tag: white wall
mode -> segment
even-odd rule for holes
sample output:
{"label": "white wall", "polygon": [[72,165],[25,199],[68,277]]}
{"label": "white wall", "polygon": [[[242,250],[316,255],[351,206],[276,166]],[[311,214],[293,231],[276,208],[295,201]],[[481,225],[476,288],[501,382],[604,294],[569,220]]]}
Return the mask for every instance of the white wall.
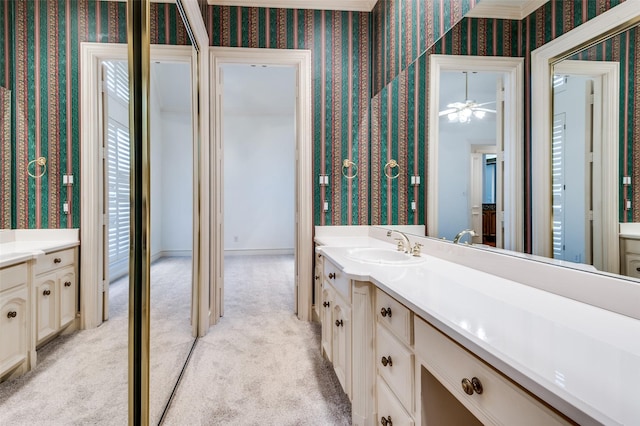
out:
{"label": "white wall", "polygon": [[162,229],[163,219],[163,193],[162,189],[163,167],[161,166],[163,155],[163,130],[162,125],[163,119],[158,101],[157,90],[150,90],[150,158],[150,187],[151,193],[150,208],[151,230],[150,228],[151,250],[151,255],[152,261],[160,257],[163,246]]}
{"label": "white wall", "polygon": [[192,247],[193,201],[193,153],[191,119],[190,113],[162,112],[161,128],[162,132],[162,158],[157,167],[161,168],[161,191],[162,215],[161,220],[162,250],[165,255],[190,255]]}
{"label": "white wall", "polygon": [[470,123],[448,123],[446,116],[440,120],[440,127],[438,151],[438,237],[444,237],[451,241],[460,230],[471,228],[470,207],[470,161],[471,145],[488,145],[495,144],[496,130],[495,120],[474,121]]}
{"label": "white wall", "polygon": [[295,170],[294,117],[285,115],[264,116],[248,115],[224,115],[224,166],[225,170],[224,185],[224,250],[280,250],[293,252],[294,244],[294,218]]}
{"label": "white wall", "polygon": [[260,253],[265,251],[290,253],[294,252],[295,214],[295,101],[296,73],[293,67],[227,64],[222,67],[223,79],[224,209],[224,248],[227,253],[246,254]]}

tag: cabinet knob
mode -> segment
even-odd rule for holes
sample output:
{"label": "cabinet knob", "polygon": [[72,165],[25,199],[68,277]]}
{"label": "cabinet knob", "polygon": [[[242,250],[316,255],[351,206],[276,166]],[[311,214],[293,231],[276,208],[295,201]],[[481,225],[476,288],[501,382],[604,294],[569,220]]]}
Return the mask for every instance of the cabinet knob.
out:
{"label": "cabinet knob", "polygon": [[391,418],[391,416],[387,416],[386,418],[384,417],[381,418],[381,424],[384,426],[392,426],[393,424]]}
{"label": "cabinet knob", "polygon": [[461,384],[463,389],[466,394],[471,395],[475,392],[478,394],[483,394],[483,387],[480,381],[477,377],[474,377],[470,380],[466,378],[463,378]]}
{"label": "cabinet knob", "polygon": [[51,294],[51,290],[47,289],[46,289],[43,291],[43,295],[46,296],[47,296]]}
{"label": "cabinet knob", "polygon": [[336,274],[334,273],[329,273],[328,277],[330,278],[328,279],[334,279],[336,278]]}
{"label": "cabinet knob", "polygon": [[343,320],[336,320],[335,323],[336,326],[338,327],[343,326]]}
{"label": "cabinet knob", "polygon": [[638,272],[640,272],[640,267],[637,267],[636,270]]}
{"label": "cabinet knob", "polygon": [[316,281],[317,280],[320,278],[318,275],[317,275],[314,276]]}
{"label": "cabinet knob", "polygon": [[324,303],[323,301],[323,305],[324,307],[328,307],[330,306],[330,302],[326,301]]}
{"label": "cabinet knob", "polygon": [[381,310],[381,314],[383,317],[387,317],[387,315],[390,319],[392,315],[392,312],[391,307],[385,308],[383,307]]}
{"label": "cabinet knob", "polygon": [[66,281],[64,284],[65,287],[69,287],[71,286],[71,282],[70,281]]}
{"label": "cabinet knob", "polygon": [[61,263],[62,259],[61,261],[61,258],[54,258],[54,263],[56,264]]}
{"label": "cabinet knob", "polygon": [[9,311],[7,314],[7,318],[15,318],[17,316],[17,312],[15,311]]}
{"label": "cabinet knob", "polygon": [[381,362],[384,367],[389,366],[393,366],[392,360],[391,356],[386,356],[388,357],[383,356],[381,359]]}

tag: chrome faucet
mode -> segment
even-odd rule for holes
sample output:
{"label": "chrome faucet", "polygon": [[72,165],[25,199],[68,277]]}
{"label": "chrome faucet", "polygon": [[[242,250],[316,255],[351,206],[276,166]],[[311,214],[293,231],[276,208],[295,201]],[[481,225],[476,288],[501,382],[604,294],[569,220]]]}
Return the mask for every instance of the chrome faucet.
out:
{"label": "chrome faucet", "polygon": [[399,235],[403,238],[399,238],[395,239],[398,241],[397,247],[398,251],[404,251],[405,253],[409,253],[411,249],[411,246],[410,241],[406,234],[400,231],[394,230],[388,230],[386,235],[389,237],[394,233],[400,234]]}
{"label": "chrome faucet", "polygon": [[474,237],[479,235],[474,231],[470,229],[465,229],[457,234],[454,238],[453,241],[454,244],[459,244],[459,243],[463,236],[467,234],[471,236],[469,237]]}

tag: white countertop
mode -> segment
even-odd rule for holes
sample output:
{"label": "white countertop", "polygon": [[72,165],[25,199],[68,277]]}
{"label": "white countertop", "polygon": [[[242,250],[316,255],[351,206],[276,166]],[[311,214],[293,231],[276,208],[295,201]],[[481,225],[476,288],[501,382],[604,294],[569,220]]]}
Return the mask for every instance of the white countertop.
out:
{"label": "white countertop", "polygon": [[0,230],[0,267],[5,267],[33,259],[45,254],[56,251],[77,246],[79,246],[78,229],[21,229],[19,230]]}
{"label": "white countertop", "polygon": [[375,238],[358,236],[341,240],[326,238],[317,242],[336,244],[319,247],[318,251],[342,268],[351,279],[370,281],[521,385],[580,424],[640,424],[640,397],[635,390],[635,384],[640,382],[640,321],[635,319],[431,256],[424,255],[425,262],[411,267],[370,264],[350,259],[348,255],[350,247],[382,246],[394,248],[389,244]]}

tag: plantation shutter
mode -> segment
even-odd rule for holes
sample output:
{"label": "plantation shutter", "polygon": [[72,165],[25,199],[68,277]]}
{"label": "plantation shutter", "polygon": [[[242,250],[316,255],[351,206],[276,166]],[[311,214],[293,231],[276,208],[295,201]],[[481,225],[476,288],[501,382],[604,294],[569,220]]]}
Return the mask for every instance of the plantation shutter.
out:
{"label": "plantation shutter", "polygon": [[553,242],[553,257],[557,259],[564,259],[565,243],[565,210],[564,206],[565,198],[565,187],[564,164],[566,129],[565,122],[566,120],[565,113],[554,115],[553,124],[552,155],[552,205],[553,209],[552,226],[553,232],[552,236]]}
{"label": "plantation shutter", "polygon": [[[108,241],[109,265],[128,259],[129,253],[130,207],[130,147],[128,123],[121,122],[112,114],[107,114],[106,132],[107,142],[108,208]],[[109,98],[109,102],[117,102],[127,109],[129,100],[128,85],[128,72],[126,62],[106,62],[104,88]]]}

